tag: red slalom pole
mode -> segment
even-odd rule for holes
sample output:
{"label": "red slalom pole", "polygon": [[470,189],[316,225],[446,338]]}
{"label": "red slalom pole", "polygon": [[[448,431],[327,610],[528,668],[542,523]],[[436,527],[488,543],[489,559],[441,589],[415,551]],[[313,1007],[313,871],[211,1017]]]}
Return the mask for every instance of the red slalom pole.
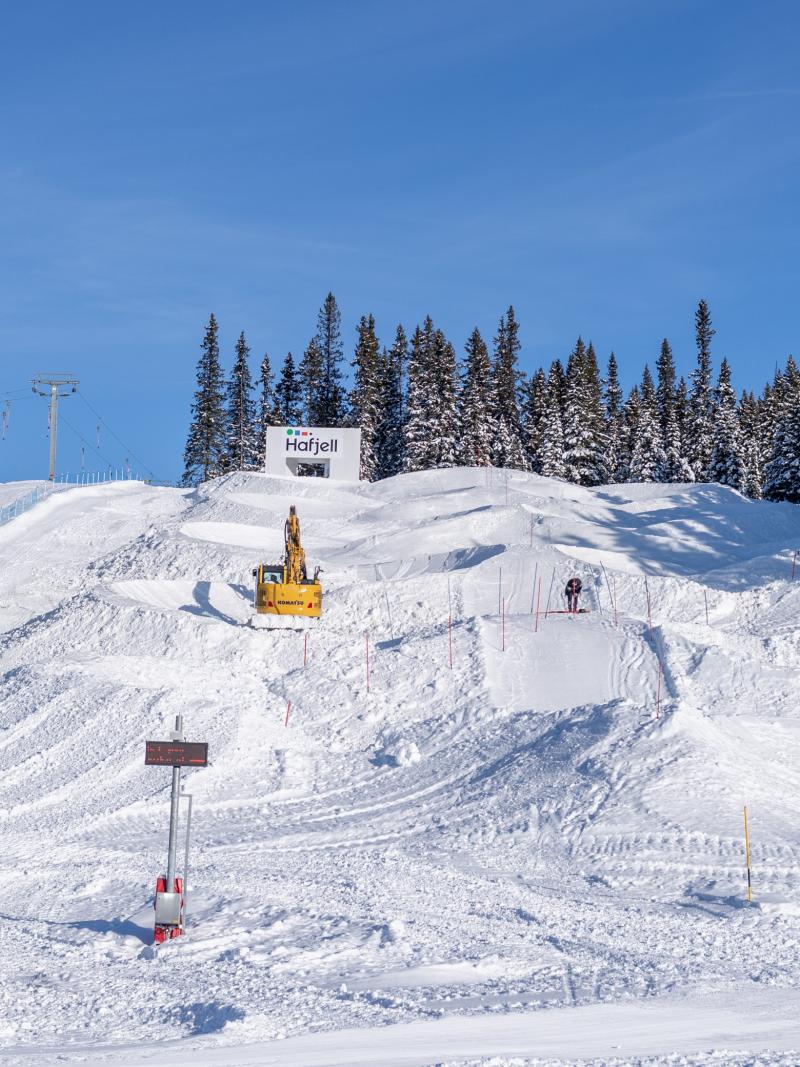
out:
{"label": "red slalom pole", "polygon": [[541,588],[541,584],[542,580],[539,576],[538,582],[536,610],[535,633],[538,633],[540,612]]}
{"label": "red slalom pole", "polygon": [[369,643],[368,632],[365,632],[366,669],[366,680],[367,692],[370,692],[370,679],[369,656]]}
{"label": "red slalom pole", "polygon": [[290,713],[292,705],[292,700],[288,700],[285,716],[285,720],[284,724],[286,728],[288,725]]}

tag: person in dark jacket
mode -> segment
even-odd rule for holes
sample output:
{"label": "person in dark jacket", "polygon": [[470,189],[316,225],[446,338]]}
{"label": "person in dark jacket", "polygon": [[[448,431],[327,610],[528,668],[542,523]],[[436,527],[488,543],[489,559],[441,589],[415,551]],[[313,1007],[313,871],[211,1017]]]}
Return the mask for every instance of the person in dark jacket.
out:
{"label": "person in dark jacket", "polygon": [[565,596],[567,600],[567,610],[571,613],[577,613],[578,609],[578,602],[582,587],[582,583],[579,577],[573,577],[568,580],[565,590]]}

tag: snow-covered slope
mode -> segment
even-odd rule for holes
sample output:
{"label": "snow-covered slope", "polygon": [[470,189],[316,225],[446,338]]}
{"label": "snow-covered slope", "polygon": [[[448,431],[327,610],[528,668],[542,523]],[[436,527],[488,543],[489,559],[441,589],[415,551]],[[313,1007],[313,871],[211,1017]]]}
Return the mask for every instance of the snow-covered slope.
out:
{"label": "snow-covered slope", "polygon": [[[797,1062],[800,1037],[798,981],[800,758],[798,625],[800,569],[792,582],[792,555],[800,540],[800,511],[788,505],[756,504],[717,486],[627,486],[589,490],[517,473],[451,470],[403,476],[370,486],[236,474],[192,492],[125,484],[76,489],[49,499],[0,530],[0,1037],[6,1062],[47,1062],[55,1055],[135,1063],[428,1064],[507,1056],[626,1061],[680,1052],[701,1063],[712,1048],[730,1050],[720,1062]],[[169,774],[143,765],[144,739],[166,736],[176,711],[183,714],[189,739],[209,741],[212,766],[187,776],[195,805],[188,935],[153,952],[151,892],[165,858]],[[324,618],[310,634],[251,629],[251,567],[280,555],[283,520],[291,502],[298,504],[309,561],[324,567]],[[551,614],[572,574],[581,575],[590,615]],[[745,802],[751,818],[756,908],[745,907],[742,819]],[[536,1011],[557,1008],[562,1027],[538,1029]],[[747,1000],[758,1005],[758,1024],[734,1010]],[[410,1023],[392,1040],[379,1028]]]}

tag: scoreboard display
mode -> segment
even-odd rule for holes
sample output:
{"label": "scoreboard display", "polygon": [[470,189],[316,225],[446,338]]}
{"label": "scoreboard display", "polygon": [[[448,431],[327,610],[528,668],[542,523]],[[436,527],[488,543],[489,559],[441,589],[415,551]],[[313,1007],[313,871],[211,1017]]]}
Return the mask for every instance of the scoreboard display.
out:
{"label": "scoreboard display", "polygon": [[197,742],[173,741],[146,741],[145,765],[168,766],[176,767],[180,766],[199,767],[205,767],[208,763],[208,744]]}

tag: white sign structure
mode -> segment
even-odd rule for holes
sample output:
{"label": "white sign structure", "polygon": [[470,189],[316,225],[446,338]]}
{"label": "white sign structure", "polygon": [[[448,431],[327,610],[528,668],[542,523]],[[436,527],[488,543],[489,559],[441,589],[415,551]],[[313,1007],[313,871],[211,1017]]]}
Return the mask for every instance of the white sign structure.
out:
{"label": "white sign structure", "polygon": [[360,451],[361,429],[326,428],[295,426],[267,427],[266,440],[265,473],[277,475],[294,475],[312,474],[348,481],[360,481]]}

